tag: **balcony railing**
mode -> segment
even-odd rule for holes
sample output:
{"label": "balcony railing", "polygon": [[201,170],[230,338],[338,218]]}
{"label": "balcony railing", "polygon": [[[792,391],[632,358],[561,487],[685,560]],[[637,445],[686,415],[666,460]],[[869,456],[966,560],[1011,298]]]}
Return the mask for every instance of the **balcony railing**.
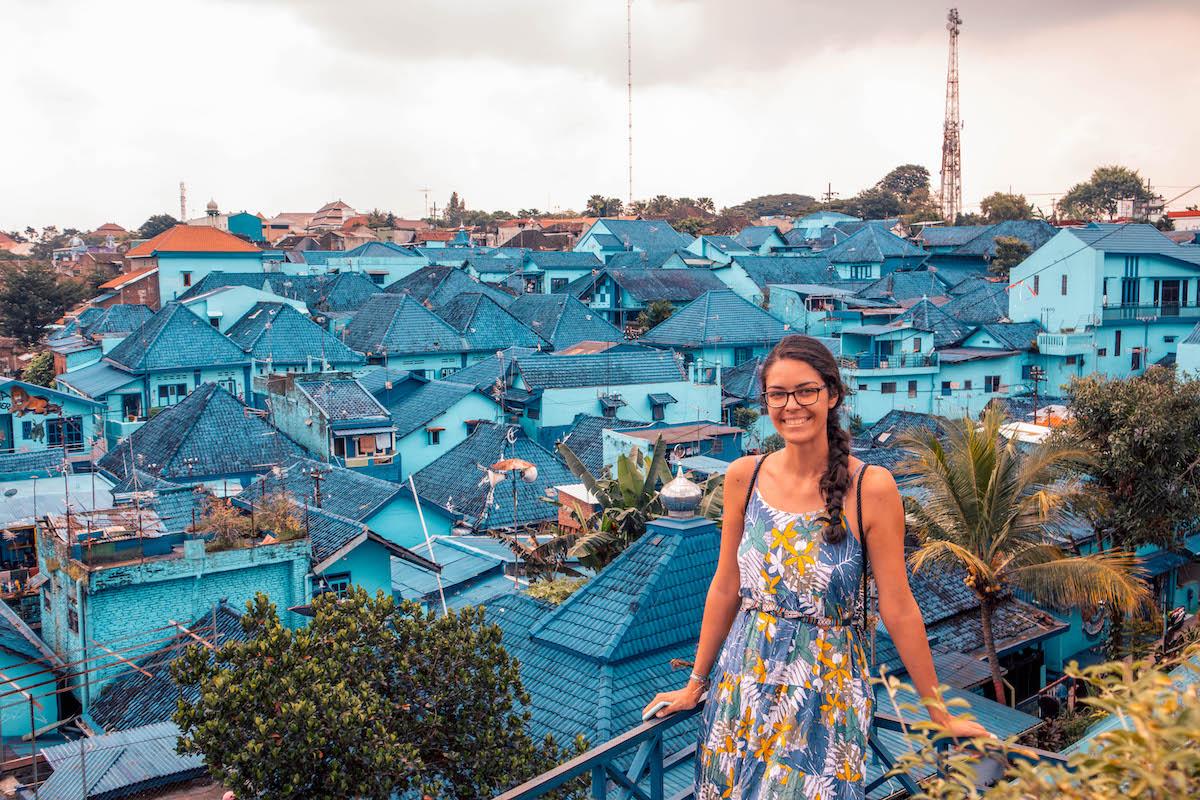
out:
{"label": "balcony railing", "polygon": [[1083,355],[1091,352],[1092,346],[1092,335],[1085,333],[1039,333],[1037,337],[1037,346],[1040,353],[1047,355],[1063,356],[1076,355]]}
{"label": "balcony railing", "polygon": [[[498,796],[493,800],[533,800],[585,777],[590,778],[590,797],[594,800],[608,800],[611,796],[623,800],[685,800],[694,796],[694,787],[689,777],[686,786],[668,798],[664,795],[664,774],[671,768],[697,756],[695,743],[670,755],[664,752],[664,739],[670,730],[702,712],[703,700],[695,708],[644,723]],[[875,726],[868,740],[869,747],[883,768],[882,774],[866,782],[865,795],[892,781],[911,796],[919,792],[918,781],[908,774],[889,774],[897,761],[876,735],[879,730],[904,732],[905,728],[898,717],[878,710],[875,715]],[[1059,754],[1026,747],[1008,753],[1011,760],[1053,763],[1067,767],[1067,759]],[[988,759],[979,759],[976,780],[980,787],[989,785],[1001,777],[1000,765]],[[940,750],[953,746],[953,740],[943,738],[935,744]]]}
{"label": "balcony railing", "polygon": [[1200,305],[1194,303],[1190,304],[1172,303],[1158,304],[1119,304],[1107,305],[1103,307],[1103,318],[1104,322],[1129,320],[1134,321],[1160,319],[1200,319]]}
{"label": "balcony railing", "polygon": [[860,371],[872,370],[935,368],[939,365],[939,355],[935,352],[929,353],[899,353],[887,355],[869,354],[862,354],[843,357],[840,361],[844,368]]}

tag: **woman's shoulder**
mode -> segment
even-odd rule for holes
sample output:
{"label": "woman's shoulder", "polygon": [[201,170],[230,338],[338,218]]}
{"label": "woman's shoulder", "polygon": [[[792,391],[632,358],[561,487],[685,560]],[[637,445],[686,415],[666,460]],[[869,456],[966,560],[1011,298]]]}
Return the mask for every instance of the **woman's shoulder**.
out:
{"label": "woman's shoulder", "polygon": [[725,480],[726,484],[735,484],[748,483],[755,469],[757,464],[764,456],[760,455],[747,455],[738,458],[729,464],[725,474]]}
{"label": "woman's shoulder", "polygon": [[862,482],[862,490],[864,498],[878,499],[898,494],[898,488],[893,474],[887,469],[878,465],[867,465],[863,469],[865,462],[851,456],[849,467],[852,475]]}

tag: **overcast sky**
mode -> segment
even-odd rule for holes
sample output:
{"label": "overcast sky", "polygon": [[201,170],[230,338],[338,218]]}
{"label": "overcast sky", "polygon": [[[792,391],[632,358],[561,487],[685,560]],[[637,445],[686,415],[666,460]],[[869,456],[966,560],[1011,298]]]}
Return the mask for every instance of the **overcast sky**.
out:
{"label": "overcast sky", "polygon": [[[617,0],[119,0],[1,0],[0,93],[4,110],[0,134],[0,229],[52,224],[91,228],[109,220],[134,228],[152,213],[179,213],[178,183],[187,181],[189,212],[197,216],[211,197],[225,210],[309,211],[337,197],[360,209],[386,208],[408,217],[424,214],[423,186],[440,205],[456,189],[472,209],[580,208],[593,192],[626,197],[625,3]],[[905,161],[939,169],[947,46],[944,2],[748,0],[633,0],[634,195],[710,196],[721,206],[775,191],[854,193]],[[1200,3],[1190,0],[1128,3],[1115,0],[963,0],[960,57],[965,204],[1009,186],[1043,205],[1104,162],[1135,167],[1169,198],[1200,181]],[[1175,204],[1200,203],[1200,190]]]}

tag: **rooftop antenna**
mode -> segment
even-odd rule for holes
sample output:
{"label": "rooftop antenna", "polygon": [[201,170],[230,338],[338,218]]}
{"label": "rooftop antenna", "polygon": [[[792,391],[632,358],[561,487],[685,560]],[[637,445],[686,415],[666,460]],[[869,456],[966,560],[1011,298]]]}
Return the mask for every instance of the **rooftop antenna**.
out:
{"label": "rooftop antenna", "polygon": [[187,218],[186,189],[186,184],[182,180],[179,185],[180,193],[180,215],[179,222],[186,222]]}
{"label": "rooftop antenna", "polygon": [[962,209],[961,163],[960,133],[962,126],[959,113],[958,36],[962,20],[956,8],[951,8],[947,16],[946,28],[949,32],[949,54],[946,91],[940,198],[942,216],[946,224],[953,225]]}
{"label": "rooftop antenna", "polygon": [[429,194],[431,189],[427,187],[422,187],[417,190],[424,194],[424,199],[425,217],[430,218],[430,213]]}
{"label": "rooftop antenna", "polygon": [[628,205],[633,206],[633,138],[632,115],[632,0],[626,0],[627,21],[627,106],[628,148]]}

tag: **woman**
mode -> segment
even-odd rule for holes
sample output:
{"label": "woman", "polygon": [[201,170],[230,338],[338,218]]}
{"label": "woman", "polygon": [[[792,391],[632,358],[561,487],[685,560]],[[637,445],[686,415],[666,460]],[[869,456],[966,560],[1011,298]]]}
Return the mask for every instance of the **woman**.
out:
{"label": "woman", "polygon": [[[670,703],[657,716],[694,707],[709,686],[709,674],[716,665],[696,758],[696,796],[701,800],[720,797],[843,800],[864,798],[864,763],[874,701],[863,647],[863,540],[878,591],[879,611],[913,684],[927,705],[933,701],[937,682],[923,621],[910,589],[904,563],[904,513],[894,478],[884,468],[870,468],[850,455],[850,435],[840,427],[838,412],[846,394],[835,359],[824,345],[810,337],[791,335],[782,340],[764,361],[760,375],[763,403],[786,447],[766,457],[745,457],[731,464],[726,477],[724,522],[718,566],[708,593],[692,675],[684,688],[656,695],[646,710],[663,701]],[[956,736],[990,736],[979,724],[956,717],[930,705],[931,718]]]}

